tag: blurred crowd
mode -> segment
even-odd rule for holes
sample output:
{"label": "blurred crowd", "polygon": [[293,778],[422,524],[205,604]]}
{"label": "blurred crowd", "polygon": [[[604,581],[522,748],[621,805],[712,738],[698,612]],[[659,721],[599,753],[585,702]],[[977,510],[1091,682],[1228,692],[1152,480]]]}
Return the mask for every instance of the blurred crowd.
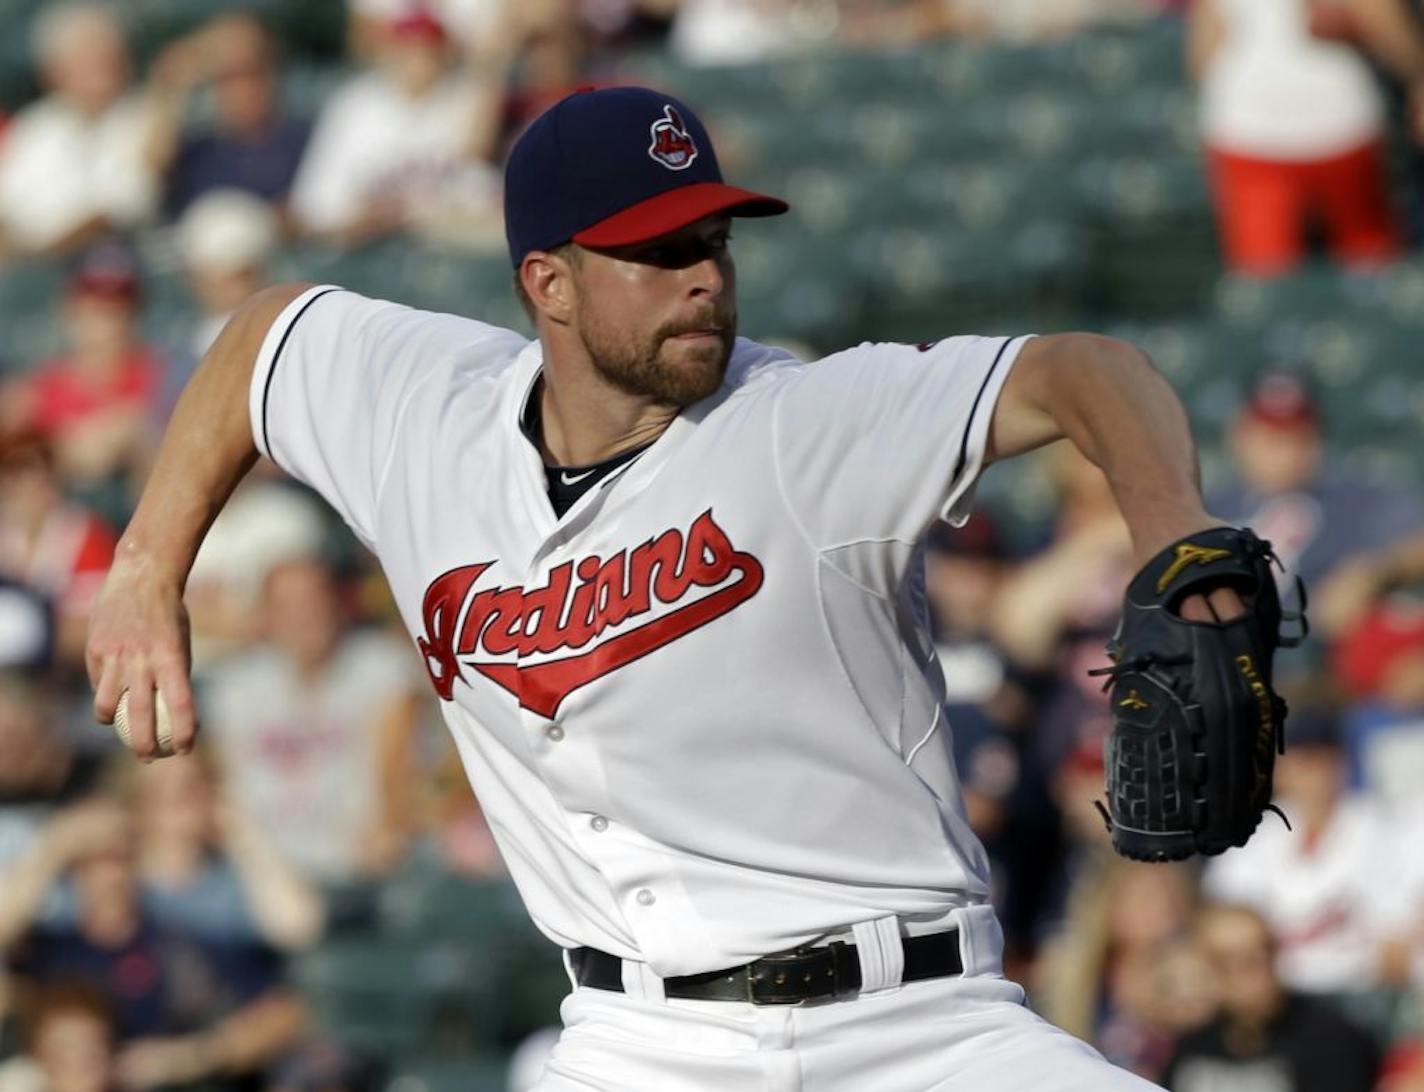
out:
{"label": "blurred crowd", "polygon": [[[177,1087],[370,1088],[373,1071],[323,1030],[289,973],[290,962],[369,913],[373,891],[413,869],[502,884],[502,864],[377,570],[319,502],[263,463],[217,519],[187,586],[203,742],[195,755],[138,767],[92,722],[83,655],[86,620],[174,400],[229,313],[270,278],[281,247],[299,239],[338,249],[395,233],[471,250],[501,251],[500,158],[524,124],[577,85],[613,82],[628,51],[664,50],[682,65],[766,62],[818,47],[893,49],[945,34],[1032,43],[1100,22],[1186,17],[1227,264],[1260,276],[1286,271],[1318,240],[1352,267],[1391,261],[1415,234],[1385,173],[1391,141],[1411,142],[1424,83],[1424,37],[1404,0],[508,0],[349,0],[343,73],[309,116],[289,112],[280,37],[239,4],[164,45],[139,72],[115,6],[47,2],[29,32],[41,93],[0,128],[0,266],[65,259],[58,356],[7,361],[0,397],[0,952],[0,1092],[103,1092]],[[1424,583],[1424,494],[1353,479],[1334,464],[1329,409],[1299,374],[1260,376],[1227,431],[1231,476],[1209,506],[1276,543],[1288,606],[1299,573],[1311,588],[1311,638],[1278,667],[1293,713],[1277,783],[1290,830],[1269,815],[1249,846],[1200,865],[1136,866],[1113,857],[1097,811],[1108,709],[1094,679],[1132,561],[1126,534],[1099,472],[1069,451],[1049,451],[1040,466],[1056,497],[1048,523],[1024,528],[985,510],[963,527],[935,526],[926,543],[926,579],[970,820],[990,851],[1011,973],[1048,1017],[1175,1092],[1420,1092],[1424,1081],[1424,608],[1407,593]],[[140,335],[147,295],[138,253],[157,244],[178,257],[190,299],[191,328],[170,345]]]}
{"label": "blurred crowd", "polygon": [[[237,241],[249,273],[275,239],[301,237],[344,246],[396,233],[484,252],[501,249],[500,163],[511,141],[535,115],[578,86],[615,82],[629,50],[661,49],[687,67],[770,62],[821,48],[893,49],[944,36],[1027,43],[1058,38],[1093,24],[1185,17],[1191,26],[1186,66],[1200,87],[1200,119],[1227,263],[1244,272],[1268,276],[1293,268],[1319,241],[1342,263],[1369,268],[1394,259],[1424,232],[1424,29],[1418,0],[557,0],[350,0],[346,26],[349,69],[308,117],[284,97],[282,45],[257,15],[239,5],[164,46],[138,75],[117,9],[68,1],[44,4],[30,31],[32,60],[43,94],[8,118],[0,164],[0,255],[65,255],[111,233],[174,225],[193,237],[198,276],[235,272],[239,257],[223,260],[215,236]],[[276,223],[259,222],[255,203],[235,204],[239,192],[260,201]],[[223,292],[216,288],[208,303],[221,314]]]}

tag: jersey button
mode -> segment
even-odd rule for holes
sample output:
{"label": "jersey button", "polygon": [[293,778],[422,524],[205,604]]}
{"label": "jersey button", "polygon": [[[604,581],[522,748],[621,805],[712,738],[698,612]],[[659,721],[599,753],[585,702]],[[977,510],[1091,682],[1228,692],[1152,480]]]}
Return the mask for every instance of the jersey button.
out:
{"label": "jersey button", "polygon": [[564,729],[558,725],[553,725],[546,730],[546,735],[549,740],[553,742],[559,742],[564,738],[565,734]]}
{"label": "jersey button", "polygon": [[609,821],[606,817],[599,815],[594,815],[590,821],[590,825],[595,832],[602,832],[606,831],[609,825]]}
{"label": "jersey button", "polygon": [[636,900],[638,904],[645,907],[653,905],[656,901],[656,897],[651,890],[645,888],[638,891],[636,895]]}

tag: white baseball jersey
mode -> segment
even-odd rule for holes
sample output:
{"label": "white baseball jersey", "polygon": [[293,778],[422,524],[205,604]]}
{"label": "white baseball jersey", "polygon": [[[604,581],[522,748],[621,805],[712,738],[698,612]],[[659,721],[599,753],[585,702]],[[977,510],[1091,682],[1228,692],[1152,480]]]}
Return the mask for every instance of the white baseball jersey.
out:
{"label": "white baseball jersey", "polygon": [[259,449],[324,495],[380,559],[510,871],[536,924],[559,945],[600,947],[668,977],[733,966],[875,918],[941,919],[988,898],[988,861],[967,824],[941,713],[942,680],[927,629],[915,544],[936,515],[962,515],[981,465],[995,401],[1024,339],[959,337],[924,346],[868,344],[805,365],[782,351],[738,339],[722,389],[681,413],[650,448],[603,480],[557,520],[547,499],[542,459],[519,425],[543,360],[540,343],[480,322],[408,309],[327,286],[307,291],[281,314],[263,343],[251,388],[251,421]]}

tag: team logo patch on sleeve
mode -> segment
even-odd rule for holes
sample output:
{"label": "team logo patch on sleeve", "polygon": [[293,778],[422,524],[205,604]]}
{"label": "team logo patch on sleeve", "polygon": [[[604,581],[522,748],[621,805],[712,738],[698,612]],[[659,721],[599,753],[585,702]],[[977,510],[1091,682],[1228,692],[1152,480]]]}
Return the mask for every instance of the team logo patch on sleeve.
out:
{"label": "team logo patch on sleeve", "polygon": [[651,126],[652,142],[647,152],[654,160],[671,170],[683,170],[690,166],[698,154],[698,149],[675,106],[668,104],[664,108],[664,116],[654,121]]}

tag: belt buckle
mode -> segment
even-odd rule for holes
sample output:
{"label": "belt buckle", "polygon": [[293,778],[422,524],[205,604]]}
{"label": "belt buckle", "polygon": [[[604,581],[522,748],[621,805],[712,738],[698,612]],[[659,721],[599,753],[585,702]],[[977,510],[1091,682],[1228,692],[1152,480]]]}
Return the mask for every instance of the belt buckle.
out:
{"label": "belt buckle", "polygon": [[821,947],[800,949],[788,954],[763,957],[747,967],[747,1000],[753,1005],[800,1005],[809,1000],[840,996],[838,950],[846,947],[842,941]]}

